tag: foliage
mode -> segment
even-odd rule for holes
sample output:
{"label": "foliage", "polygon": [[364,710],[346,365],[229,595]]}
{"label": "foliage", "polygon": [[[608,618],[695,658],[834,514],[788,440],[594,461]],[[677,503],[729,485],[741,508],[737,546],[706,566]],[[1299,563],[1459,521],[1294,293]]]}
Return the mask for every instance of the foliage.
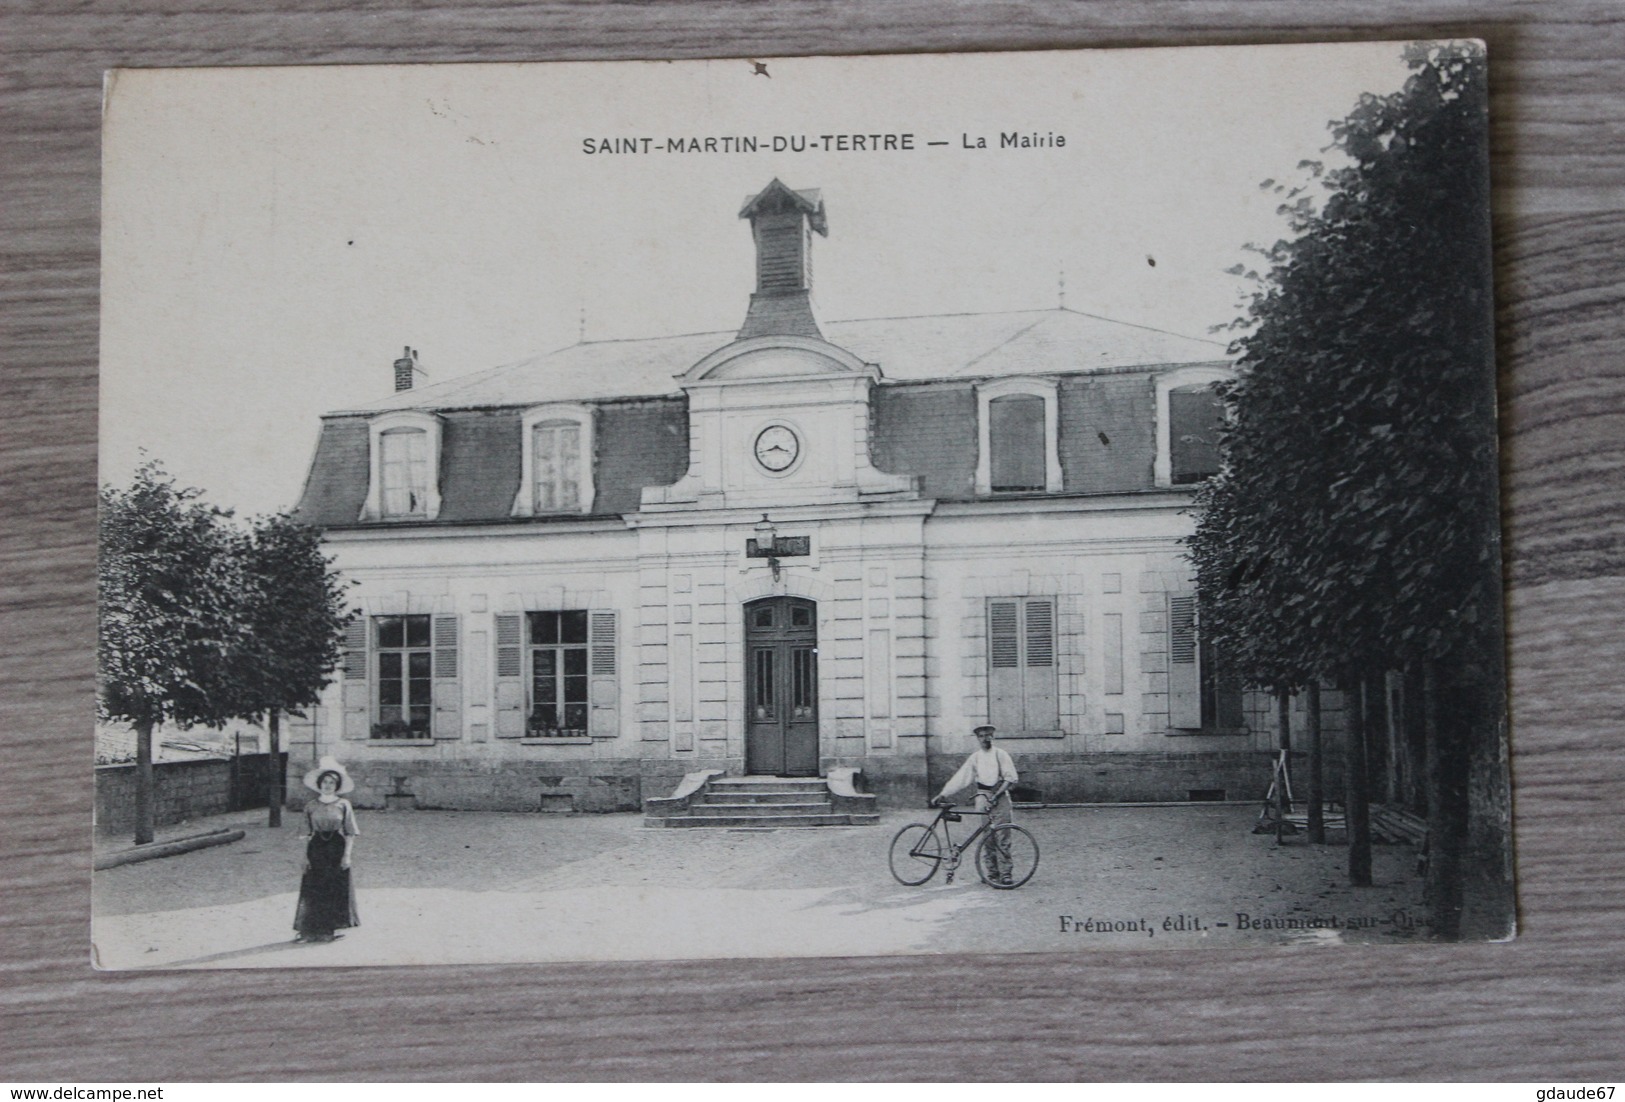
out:
{"label": "foliage", "polygon": [[202,503],[197,489],[179,488],[155,461],[139,468],[129,489],[102,490],[99,578],[99,711],[103,718],[144,726],[170,721],[181,727],[261,718],[271,711],[296,711],[314,704],[338,663],[341,637],[350,615],[343,609],[342,586],[320,549],[318,532],[281,514],[260,519],[245,533],[230,524],[231,513]]}
{"label": "foliage", "polygon": [[315,704],[341,659],[341,637],[353,614],[344,608],[344,589],[320,546],[320,531],[279,514],[258,519],[237,547],[245,582],[239,611],[247,632],[246,644],[238,651],[231,681],[234,714],[247,720],[275,711],[296,713]]}
{"label": "foliage", "polygon": [[197,489],[177,489],[159,464],[149,461],[137,471],[129,490],[104,488],[101,494],[98,578],[99,619],[98,660],[100,716],[149,729],[167,720],[183,728],[199,723],[216,724],[230,718],[227,673],[233,656],[245,643],[246,627],[236,613],[237,596],[242,587],[241,562],[232,551],[234,536],[226,523],[228,514],[200,502]]}
{"label": "foliage", "polygon": [[1239,353],[1238,378],[1224,389],[1231,417],[1220,439],[1225,469],[1197,493],[1202,514],[1189,551],[1197,567],[1204,631],[1230,657],[1233,671],[1257,686],[1288,689],[1352,663],[1391,669],[1407,660],[1463,654],[1486,643],[1499,597],[1490,293],[1485,63],[1477,49],[1437,43],[1414,49],[1404,90],[1389,96],[1366,95],[1331,133],[1348,164],[1330,171],[1311,164],[1329,191],[1319,209],[1295,191],[1287,211],[1295,236],[1265,251],[1268,267],[1233,350]]}

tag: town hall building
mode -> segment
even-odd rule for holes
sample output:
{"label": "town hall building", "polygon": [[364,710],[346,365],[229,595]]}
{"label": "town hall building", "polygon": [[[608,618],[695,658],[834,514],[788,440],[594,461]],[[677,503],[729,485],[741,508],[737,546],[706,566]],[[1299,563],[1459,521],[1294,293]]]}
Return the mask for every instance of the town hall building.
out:
{"label": "town hall building", "polygon": [[290,731],[292,760],[331,752],[355,773],[358,805],[518,810],[636,810],[700,770],[739,776],[849,777],[885,805],[921,804],[974,746],[971,727],[991,721],[1023,775],[1017,798],[1047,802],[1258,798],[1268,784],[1273,728],[1221,677],[1196,631],[1193,574],[1180,541],[1192,531],[1192,487],[1215,469],[1216,383],[1232,373],[1223,345],[1061,309],[827,322],[813,314],[810,248],[829,228],[823,196],[774,181],[738,210],[756,240],[756,284],[737,332],[583,343],[528,361],[421,387],[410,349],[395,365],[395,391],[371,406],[326,415],[297,515],[322,528],[357,609],[342,670],[322,706]]}

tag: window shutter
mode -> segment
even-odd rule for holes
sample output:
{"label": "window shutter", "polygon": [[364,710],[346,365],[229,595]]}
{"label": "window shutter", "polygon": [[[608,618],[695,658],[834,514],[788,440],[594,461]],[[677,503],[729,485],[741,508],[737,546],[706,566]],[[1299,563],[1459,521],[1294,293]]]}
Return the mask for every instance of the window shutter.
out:
{"label": "window shutter", "polygon": [[462,736],[462,695],[459,677],[458,620],[457,615],[436,615],[432,621],[432,689],[435,706],[432,729],[434,737],[438,739],[454,739]]}
{"label": "window shutter", "polygon": [[1045,599],[1024,601],[1026,647],[1024,677],[1024,730],[1051,731],[1059,728],[1054,602]]}
{"label": "window shutter", "polygon": [[1185,729],[1196,729],[1201,727],[1201,693],[1196,621],[1196,597],[1188,595],[1168,595],[1168,683],[1169,727]]}
{"label": "window shutter", "polygon": [[525,693],[523,681],[523,617],[518,614],[496,614],[494,618],[496,642],[496,733],[498,738],[521,738],[525,733]]}
{"label": "window shutter", "polygon": [[996,669],[1017,667],[1019,642],[1017,629],[1018,611],[1015,601],[993,601],[989,611],[990,659],[992,667]]}
{"label": "window shutter", "polygon": [[346,625],[344,644],[344,679],[365,681],[367,677],[367,642],[368,622],[365,617],[358,617]]}
{"label": "window shutter", "polygon": [[370,682],[368,674],[368,648],[370,621],[365,617],[357,617],[346,626],[344,644],[344,673],[342,687],[342,737],[347,740],[364,740],[370,736]]}
{"label": "window shutter", "polygon": [[592,611],[589,616],[589,735],[594,738],[614,738],[619,736],[618,619],[616,611]]}
{"label": "window shutter", "polygon": [[1020,637],[1019,628],[1019,604],[1012,600],[994,600],[989,602],[988,615],[989,679],[988,684],[988,721],[1003,730],[1021,730],[1024,725],[1022,702],[1022,672],[1019,662]]}
{"label": "window shutter", "polygon": [[1052,667],[1054,663],[1053,609],[1049,601],[1027,600],[1026,604],[1026,632],[1027,640],[1026,667]]}

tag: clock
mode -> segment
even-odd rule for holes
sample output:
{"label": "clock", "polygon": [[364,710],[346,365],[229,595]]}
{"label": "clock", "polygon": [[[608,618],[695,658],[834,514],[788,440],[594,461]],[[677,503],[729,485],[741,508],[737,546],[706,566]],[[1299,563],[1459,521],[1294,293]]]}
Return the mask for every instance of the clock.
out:
{"label": "clock", "polygon": [[754,455],[758,463],[770,473],[782,473],[794,464],[799,456],[800,442],[794,431],[783,425],[771,425],[759,432],[754,445]]}

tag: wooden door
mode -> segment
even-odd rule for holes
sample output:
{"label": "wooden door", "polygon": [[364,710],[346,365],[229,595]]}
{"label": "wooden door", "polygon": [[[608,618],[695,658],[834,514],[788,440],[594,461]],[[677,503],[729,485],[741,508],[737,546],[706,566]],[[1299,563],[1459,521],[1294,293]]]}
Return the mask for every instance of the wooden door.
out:
{"label": "wooden door", "polygon": [[816,603],[801,598],[773,597],[746,604],[746,772],[756,774],[791,776],[818,776],[818,744]]}

